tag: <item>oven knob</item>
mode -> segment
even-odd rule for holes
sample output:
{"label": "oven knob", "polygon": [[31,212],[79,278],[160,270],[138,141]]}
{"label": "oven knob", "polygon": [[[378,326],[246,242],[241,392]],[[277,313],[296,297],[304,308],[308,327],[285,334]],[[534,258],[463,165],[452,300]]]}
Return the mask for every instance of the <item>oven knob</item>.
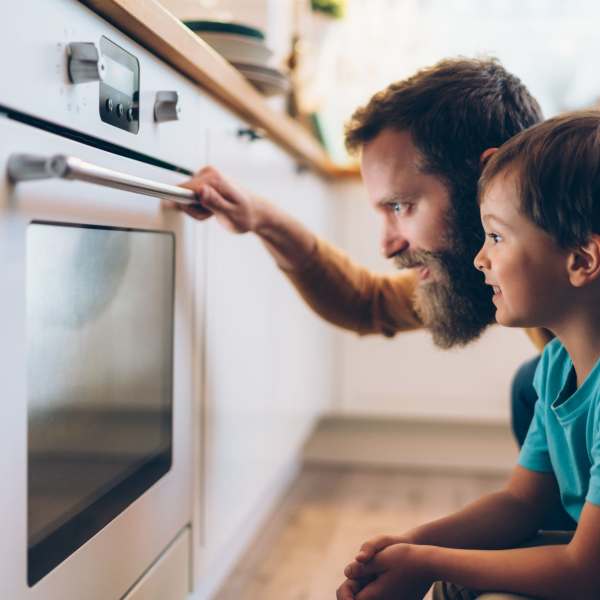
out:
{"label": "oven knob", "polygon": [[168,121],[179,120],[181,110],[178,93],[174,91],[161,91],[156,93],[156,98],[154,108],[154,118],[156,122],[164,122]]}
{"label": "oven knob", "polygon": [[68,69],[69,77],[72,83],[80,83],[103,80],[106,72],[106,66],[94,43],[83,42],[69,43],[67,47],[68,59]]}

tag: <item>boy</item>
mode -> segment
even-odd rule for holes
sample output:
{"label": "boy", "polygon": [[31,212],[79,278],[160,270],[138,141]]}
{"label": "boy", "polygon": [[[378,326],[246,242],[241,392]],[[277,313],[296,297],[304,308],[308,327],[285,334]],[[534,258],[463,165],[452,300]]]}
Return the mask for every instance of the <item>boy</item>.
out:
{"label": "boy", "polygon": [[[532,423],[518,462],[504,490],[484,497],[455,514],[416,528],[401,536],[378,537],[364,544],[355,560],[344,570],[348,579],[338,590],[338,600],[402,600],[422,598],[435,580],[453,583],[435,585],[434,598],[534,598],[581,600],[600,599],[600,112],[578,112],[555,118],[522,132],[502,146],[488,161],[479,184],[480,209],[486,240],[474,262],[492,288],[497,322],[510,327],[546,327],[557,336],[545,349],[533,382],[539,397]],[[522,547],[535,536],[545,515],[560,502],[578,525],[569,542]],[[480,590],[503,592],[488,595]]]}

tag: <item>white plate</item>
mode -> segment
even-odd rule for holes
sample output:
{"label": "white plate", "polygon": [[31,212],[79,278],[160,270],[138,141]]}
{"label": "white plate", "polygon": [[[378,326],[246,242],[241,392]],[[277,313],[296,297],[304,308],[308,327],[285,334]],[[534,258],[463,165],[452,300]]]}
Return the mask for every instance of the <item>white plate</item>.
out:
{"label": "white plate", "polygon": [[230,62],[236,62],[259,65],[266,65],[273,54],[271,50],[260,40],[241,35],[215,32],[194,32]]}
{"label": "white plate", "polygon": [[258,89],[265,95],[270,96],[285,93],[290,90],[290,82],[288,77],[283,73],[273,68],[236,63],[234,66]]}

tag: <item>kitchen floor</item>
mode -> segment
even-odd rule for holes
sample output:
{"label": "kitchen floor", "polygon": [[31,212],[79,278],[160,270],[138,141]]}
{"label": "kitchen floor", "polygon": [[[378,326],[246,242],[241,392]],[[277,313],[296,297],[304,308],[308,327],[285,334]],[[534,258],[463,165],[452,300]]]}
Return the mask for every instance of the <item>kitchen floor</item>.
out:
{"label": "kitchen floor", "polygon": [[380,533],[399,533],[415,525],[449,513],[484,494],[498,489],[505,480],[497,475],[452,474],[422,471],[416,472],[381,469],[306,466],[276,513],[242,559],[218,595],[217,600],[334,600],[336,589],[343,579],[343,568],[366,539]]}

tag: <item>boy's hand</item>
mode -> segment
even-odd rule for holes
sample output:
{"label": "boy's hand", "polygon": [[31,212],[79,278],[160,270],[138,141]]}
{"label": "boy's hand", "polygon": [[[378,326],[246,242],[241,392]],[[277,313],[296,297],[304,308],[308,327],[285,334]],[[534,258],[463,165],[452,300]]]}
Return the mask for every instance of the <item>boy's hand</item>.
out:
{"label": "boy's hand", "polygon": [[393,572],[388,572],[378,577],[364,586],[355,580],[347,580],[338,588],[336,596],[337,600],[400,600],[423,600],[428,591],[431,586],[432,582],[407,581]]}
{"label": "boy's hand", "polygon": [[[356,561],[347,566],[344,572],[348,580],[342,584],[338,590],[338,600],[395,600],[399,598],[406,600],[421,600],[433,582],[431,575],[428,573],[421,554],[426,547],[402,543],[397,543],[381,550],[367,563]],[[364,581],[374,577],[373,581],[364,585]]]}
{"label": "boy's hand", "polygon": [[360,591],[370,583],[375,580],[375,577],[369,577],[361,580],[351,579],[346,579],[337,590],[336,595],[336,600],[355,600]]}
{"label": "boy's hand", "polygon": [[379,552],[389,546],[401,543],[408,543],[407,537],[400,536],[380,535],[370,539],[363,543],[358,554],[356,555],[355,560],[362,563],[367,563]]}
{"label": "boy's hand", "polygon": [[[367,564],[379,552],[392,545],[402,543],[408,543],[408,539],[404,536],[379,535],[374,537],[362,544],[360,550],[355,559],[357,562]],[[362,589],[375,580],[376,576],[371,576],[358,579],[349,578],[337,589],[337,600],[354,600]]]}

